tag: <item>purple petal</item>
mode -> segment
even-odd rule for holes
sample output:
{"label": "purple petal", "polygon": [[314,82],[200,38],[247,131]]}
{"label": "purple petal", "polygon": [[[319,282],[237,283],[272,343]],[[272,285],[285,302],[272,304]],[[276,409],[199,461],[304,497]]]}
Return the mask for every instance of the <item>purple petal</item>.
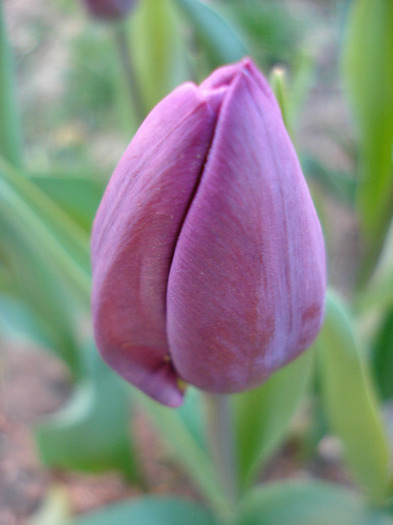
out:
{"label": "purple petal", "polygon": [[129,12],[136,2],[136,0],[83,0],[84,4],[91,15],[99,19],[106,20],[110,20],[120,18],[124,16]]}
{"label": "purple petal", "polygon": [[295,153],[283,124],[279,108],[264,79],[249,60],[217,71],[199,89],[209,89],[229,83],[221,108],[214,138],[202,176],[181,230],[170,271],[167,300],[167,331],[174,366],[184,380],[208,391],[234,392],[257,386],[274,371],[294,358],[313,341],[322,323],[325,283],[325,253],[320,225]]}
{"label": "purple petal", "polygon": [[159,104],[148,116],[123,156],[108,186],[96,217],[92,237],[93,283],[92,305],[96,342],[104,358],[118,373],[151,396],[165,404],[176,406],[181,404],[183,393],[178,383],[178,376],[170,359],[166,331],[166,295],[169,270],[178,236],[189,205],[196,188],[212,138],[221,94],[219,90],[202,93],[192,84],[185,84],[176,90]]}

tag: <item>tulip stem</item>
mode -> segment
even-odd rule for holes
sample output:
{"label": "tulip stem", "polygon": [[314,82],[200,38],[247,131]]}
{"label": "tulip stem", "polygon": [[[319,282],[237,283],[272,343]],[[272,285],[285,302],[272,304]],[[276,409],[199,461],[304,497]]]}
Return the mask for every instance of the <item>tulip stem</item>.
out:
{"label": "tulip stem", "polygon": [[235,456],[232,414],[230,400],[228,395],[204,393],[207,434],[212,459],[216,469],[218,479],[229,500],[235,505],[238,498],[237,473]]}
{"label": "tulip stem", "polygon": [[136,77],[134,64],[132,54],[130,52],[126,25],[122,21],[114,27],[114,39],[119,55],[120,61],[132,106],[139,126],[146,116],[142,96]]}

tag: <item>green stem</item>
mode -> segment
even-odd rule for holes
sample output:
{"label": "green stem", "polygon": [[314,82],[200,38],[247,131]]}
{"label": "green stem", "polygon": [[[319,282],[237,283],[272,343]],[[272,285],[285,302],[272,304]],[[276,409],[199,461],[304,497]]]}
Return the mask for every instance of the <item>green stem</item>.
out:
{"label": "green stem", "polygon": [[121,22],[114,27],[114,38],[120,61],[121,66],[126,84],[128,93],[133,111],[138,122],[138,126],[142,122],[146,115],[144,108],[143,98],[136,78],[134,62],[133,61],[132,54],[130,53],[126,27],[124,23]]}
{"label": "green stem", "polygon": [[0,0],[0,153],[15,166],[20,166],[22,162],[22,146],[20,128],[16,104],[12,60],[8,41],[6,31],[3,6],[3,0]]}
{"label": "green stem", "polygon": [[238,499],[238,482],[234,444],[233,425],[230,399],[228,395],[204,393],[208,439],[212,458],[217,474],[218,480],[229,501],[235,506]]}

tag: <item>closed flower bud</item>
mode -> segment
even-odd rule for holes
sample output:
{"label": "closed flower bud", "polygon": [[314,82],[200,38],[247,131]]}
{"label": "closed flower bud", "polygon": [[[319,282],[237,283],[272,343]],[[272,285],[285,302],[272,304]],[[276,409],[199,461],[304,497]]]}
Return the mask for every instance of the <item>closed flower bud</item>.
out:
{"label": "closed flower bud", "polygon": [[92,238],[93,285],[92,304],[96,343],[106,362],[127,380],[161,403],[176,407],[182,402],[184,382],[204,390],[219,393],[234,393],[258,386],[276,370],[292,360],[312,343],[321,326],[326,282],[324,245],[320,224],[295,152],[284,126],[278,105],[266,81],[251,61],[246,59],[239,63],[219,68],[198,87],[191,83],[182,84],[156,106],[142,124],[113,174],[95,219]]}
{"label": "closed flower bud", "polygon": [[108,20],[119,19],[127,15],[136,2],[136,0],[83,0],[84,3],[89,13],[95,18],[103,20]]}

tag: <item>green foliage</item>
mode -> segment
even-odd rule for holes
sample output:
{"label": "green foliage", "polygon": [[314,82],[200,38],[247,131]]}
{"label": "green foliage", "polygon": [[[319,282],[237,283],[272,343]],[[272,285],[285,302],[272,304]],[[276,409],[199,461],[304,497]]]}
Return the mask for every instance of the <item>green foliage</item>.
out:
{"label": "green foliage", "polygon": [[393,313],[393,309],[390,309],[385,315],[383,321],[374,341],[372,351],[372,360],[374,372],[382,399],[387,400],[393,398]]}
{"label": "green foliage", "polygon": [[106,525],[110,523],[113,525],[178,525],[182,524],[193,525],[218,525],[218,523],[214,518],[209,511],[193,503],[174,498],[145,497],[141,499],[109,506],[105,510],[98,511],[76,519],[66,525]]}
{"label": "green foliage", "polygon": [[316,181],[321,187],[329,192],[333,196],[341,200],[347,204],[352,205],[355,198],[356,182],[350,175],[350,174],[331,169],[317,160],[316,158],[309,156],[302,156],[301,159],[302,166],[305,174],[308,178]]}
{"label": "green foliage", "polygon": [[340,438],[344,446],[344,454],[355,480],[368,492],[369,498],[373,501],[382,502],[386,495],[388,479],[389,449],[387,438],[366,361],[360,352],[352,327],[352,320],[342,304],[336,297],[330,294],[327,303],[326,319],[316,344],[318,353],[322,392],[322,399],[325,405],[328,420],[334,433]]}
{"label": "green foliage", "polygon": [[92,179],[79,177],[57,176],[35,176],[30,178],[38,188],[69,215],[72,219],[88,233],[90,233],[93,220],[104,190],[103,184]]}
{"label": "green foliage", "polygon": [[63,409],[38,426],[36,434],[39,451],[42,460],[51,467],[79,470],[91,472],[100,472],[110,470],[117,470],[130,480],[136,481],[138,477],[128,426],[130,411],[129,396],[124,384],[102,361],[95,346],[91,345],[86,349],[88,364],[88,373],[86,379],[81,381],[75,389],[71,399]]}
{"label": "green foliage", "polygon": [[117,57],[110,38],[110,33],[103,27],[91,24],[87,24],[83,32],[78,35],[72,42],[70,62],[72,66],[68,71],[66,79],[66,88],[62,106],[69,116],[81,118],[91,126],[96,127],[99,123],[100,127],[113,112],[116,102],[116,85],[114,80],[116,77]]}
{"label": "green foliage", "polygon": [[240,482],[244,489],[253,481],[260,470],[261,466],[280,445],[286,434],[290,422],[303,397],[309,382],[313,355],[310,350],[293,362],[277,372],[257,389],[234,396],[238,458]]}
{"label": "green foliage", "polygon": [[278,63],[292,64],[299,50],[301,40],[302,24],[290,14],[283,2],[260,0],[231,0],[222,3],[222,9],[241,29],[243,34],[254,57],[268,68]]}
{"label": "green foliage", "polygon": [[178,84],[186,79],[184,48],[178,26],[178,15],[172,0],[144,0],[139,5],[129,24],[129,31],[130,51],[133,57],[138,81],[141,89],[146,113],[156,104]]}
{"label": "green foliage", "polygon": [[[220,515],[227,516],[232,506],[233,502],[228,501],[219,484],[210,457],[205,449],[204,432],[200,427],[200,408],[190,413],[186,408],[175,410],[161,405],[142,394],[138,393],[138,398],[152,419],[155,426],[160,432],[176,456],[177,460],[186,468],[190,475],[211,505]],[[199,401],[195,398],[191,400],[192,405]]]}
{"label": "green foliage", "polygon": [[235,62],[241,59],[250,53],[236,31],[236,27],[225,19],[216,11],[210,6],[198,0],[178,0],[179,7],[182,9],[194,31],[198,46],[203,53],[203,58],[208,67],[212,69],[226,63]]}
{"label": "green foliage", "polygon": [[7,37],[3,9],[3,2],[0,0],[0,154],[15,166],[19,166],[22,162],[22,147],[19,116],[16,104],[15,87],[12,59]]}
{"label": "green foliage", "polygon": [[345,84],[353,112],[359,140],[359,181],[357,195],[357,206],[360,216],[362,228],[367,240],[367,252],[363,266],[363,273],[361,277],[365,280],[373,270],[384,240],[393,212],[393,189],[392,166],[393,131],[393,113],[388,108],[393,107],[393,62],[391,56],[393,45],[393,3],[387,0],[358,0],[352,4],[349,21],[345,52],[343,56],[343,72]]}
{"label": "green foliage", "polygon": [[313,480],[311,481],[287,481],[274,483],[256,489],[249,494],[239,509],[239,516],[235,521],[235,525],[346,525],[350,524],[357,525],[391,525],[393,520],[380,512],[367,508],[361,500],[352,491],[330,483]]}

